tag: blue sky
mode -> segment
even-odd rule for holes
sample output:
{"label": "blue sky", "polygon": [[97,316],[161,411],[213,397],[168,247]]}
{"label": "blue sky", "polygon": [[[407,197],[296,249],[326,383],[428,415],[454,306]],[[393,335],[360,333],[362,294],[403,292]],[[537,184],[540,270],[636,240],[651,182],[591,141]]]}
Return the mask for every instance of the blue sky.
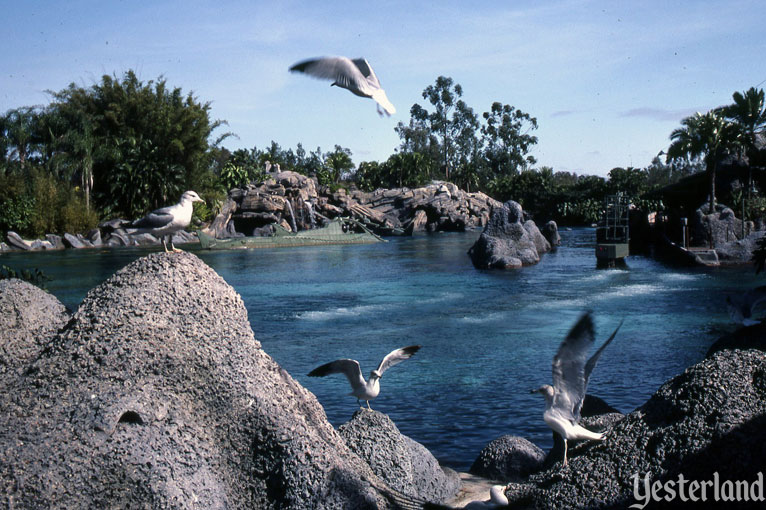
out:
{"label": "blue sky", "polygon": [[[695,1],[652,0],[640,2],[581,0],[463,2],[393,2],[127,1],[1,1],[0,113],[15,107],[48,104],[47,90],[59,90],[71,83],[90,87],[104,74],[120,75],[132,68],[144,82],[160,76],[212,106],[212,117],[229,121],[228,130],[238,135],[223,142],[228,149],[266,147],[273,139],[286,149],[302,142],[305,148],[331,150],[335,144],[350,148],[355,162],[386,159],[400,143],[394,129],[398,121],[409,122],[409,109],[414,103],[427,104],[420,94],[442,74],[463,85],[464,99],[480,116],[495,100],[512,105],[539,119],[538,142],[532,153],[539,163],[561,171],[605,175],[615,166],[646,166],[659,151],[667,148],[669,134],[685,116],[731,102],[731,93],[766,84],[766,9],[759,0]],[[378,118],[374,102],[287,70],[296,61],[320,55],[362,56],[370,61],[398,114],[390,118]]]}

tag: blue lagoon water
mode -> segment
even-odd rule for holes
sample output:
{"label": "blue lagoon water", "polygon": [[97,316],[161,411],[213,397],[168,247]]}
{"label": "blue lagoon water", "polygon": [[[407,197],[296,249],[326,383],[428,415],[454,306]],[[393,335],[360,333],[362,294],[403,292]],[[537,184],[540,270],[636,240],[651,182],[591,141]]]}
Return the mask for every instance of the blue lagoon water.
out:
{"label": "blue lagoon water", "polygon": [[[551,447],[551,433],[542,420],[543,399],[529,391],[551,381],[551,360],[561,340],[584,310],[593,310],[599,345],[624,318],[624,324],[592,375],[589,390],[625,413],[642,404],[663,382],[701,359],[713,341],[733,328],[724,309],[725,294],[755,286],[753,268],[704,270],[672,268],[642,256],[629,256],[627,270],[596,270],[592,228],[561,231],[563,245],[557,252],[544,255],[539,265],[512,271],[481,271],[474,269],[466,253],[479,232],[454,233],[389,239],[387,243],[359,246],[331,246],[212,252],[194,251],[242,295],[254,331],[264,350],[319,399],[334,426],[347,421],[358,407],[343,375],[309,379],[305,374],[318,365],[344,356],[359,360],[366,376],[391,349],[412,344],[423,345],[416,356],[384,374],[381,394],[371,405],[390,416],[402,432],[425,445],[445,465],[466,471],[486,443],[504,434],[522,435],[544,448]],[[46,287],[72,310],[76,308],[88,290],[149,249],[123,249],[53,253],[1,255],[0,263],[18,267],[38,267],[54,278]]]}

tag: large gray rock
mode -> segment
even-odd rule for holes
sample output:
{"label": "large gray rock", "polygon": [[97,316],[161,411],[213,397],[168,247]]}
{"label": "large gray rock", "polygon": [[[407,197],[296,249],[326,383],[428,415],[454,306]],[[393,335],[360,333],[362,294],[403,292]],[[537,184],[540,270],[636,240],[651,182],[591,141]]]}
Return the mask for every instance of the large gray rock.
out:
{"label": "large gray rock", "polygon": [[[721,204],[716,204],[716,210],[710,215],[708,203],[697,209],[690,225],[692,245],[699,246],[709,246],[712,235],[713,246],[716,247],[738,240],[742,237],[742,221],[737,218],[733,210],[726,206]],[[746,230],[745,235],[751,233]]]}
{"label": "large gray rock", "polygon": [[57,298],[32,284],[16,279],[0,280],[0,386],[4,383],[5,373],[18,372],[39,354],[50,339],[71,318],[65,307]]}
{"label": "large gray rock", "polygon": [[[497,268],[501,269],[514,268],[536,264],[539,260],[540,254],[535,243],[536,237],[530,234],[528,229],[522,224],[523,218],[523,212],[521,206],[515,202],[510,200],[501,206],[493,209],[488,223],[479,238],[468,252],[475,267],[481,269],[490,269]],[[538,240],[546,241],[540,235]],[[535,227],[536,235],[540,231]]]}
{"label": "large gray rock", "polygon": [[[506,493],[513,504],[543,509],[600,507],[607,508],[624,508],[636,502],[633,491],[634,474],[641,480],[641,493],[645,475],[649,473],[650,483],[670,481],[677,483],[681,472],[686,480],[711,481],[718,475],[722,481],[755,480],[758,473],[763,471],[763,460],[766,456],[766,358],[760,350],[725,350],[716,353],[664,384],[644,405],[615,423],[601,442],[589,441],[569,450],[569,465],[565,469],[558,464],[550,470],[532,475],[529,483],[512,485]],[[667,507],[678,506],[680,499],[662,503]],[[731,507],[731,502],[720,502],[721,507]],[[709,492],[706,508],[713,502]]]}
{"label": "large gray rock", "polygon": [[346,444],[329,423],[316,398],[294,380],[262,350],[253,335],[242,299],[226,282],[194,255],[187,253],[156,253],[131,263],[88,294],[70,322],[27,368],[23,377],[9,379],[0,395],[0,499],[16,508],[388,508],[388,488]]}
{"label": "large gray rock", "polygon": [[6,236],[9,245],[14,249],[28,251],[32,249],[31,243],[23,239],[15,232],[9,231]]}
{"label": "large gray rock", "polygon": [[545,224],[541,230],[542,235],[544,236],[551,246],[552,250],[561,245],[561,238],[558,229],[557,224],[554,220],[550,220]]}
{"label": "large gray rock", "polygon": [[509,435],[505,435],[492,441],[484,447],[470,469],[470,473],[494,480],[503,481],[517,480],[541,469],[545,458],[545,452],[525,438]]}
{"label": "large gray rock", "polygon": [[458,474],[451,470],[442,469],[438,462],[426,448],[400,432],[387,415],[368,409],[360,409],[355,413],[350,421],[340,426],[337,430],[353,451],[368,462],[373,471],[393,488],[404,494],[435,502],[441,502],[451,498],[458,492],[460,482]]}

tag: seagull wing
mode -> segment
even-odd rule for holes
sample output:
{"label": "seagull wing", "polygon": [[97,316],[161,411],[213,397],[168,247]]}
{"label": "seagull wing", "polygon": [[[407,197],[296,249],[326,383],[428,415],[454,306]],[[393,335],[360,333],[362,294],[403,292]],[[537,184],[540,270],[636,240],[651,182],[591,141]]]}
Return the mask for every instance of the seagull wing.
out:
{"label": "seagull wing", "polygon": [[346,57],[320,57],[322,58],[309,59],[298,63],[290,67],[290,71],[298,72],[302,72],[316,78],[332,80],[339,86],[351,90],[355,90],[368,92],[369,86],[365,77],[354,63]]}
{"label": "seagull wing", "polygon": [[[583,391],[583,399],[587,388],[590,375],[595,367],[601,354],[614,338],[625,320],[621,320],[617,327],[608,339],[604,343],[585,364],[583,376],[584,380]],[[577,403],[575,405],[573,413],[575,417],[579,422],[581,408],[583,401],[582,399]]]}
{"label": "seagull wing", "polygon": [[380,88],[381,86],[379,81],[376,75],[366,59],[362,58],[354,59],[352,61],[362,75],[363,75],[370,85],[376,88]]}
{"label": "seagull wing", "polygon": [[422,347],[418,345],[414,345],[397,349],[391,352],[383,358],[377,369],[377,370],[381,375],[389,368],[411,357]]}
{"label": "seagull wing", "polygon": [[345,374],[354,391],[366,385],[359,363],[355,360],[351,359],[339,359],[316,368],[309,373],[308,376],[315,377],[323,377],[330,374],[337,373]]}
{"label": "seagull wing", "polygon": [[586,384],[584,374],[587,353],[594,340],[594,332],[592,319],[589,313],[585,313],[578,321],[561,344],[553,360],[552,367],[554,394],[552,407],[558,410],[570,420],[576,421],[576,411],[581,407],[585,394]]}
{"label": "seagull wing", "polygon": [[130,227],[140,229],[156,229],[164,227],[173,221],[174,217],[172,213],[172,206],[158,209],[149,213],[149,214],[131,224]]}

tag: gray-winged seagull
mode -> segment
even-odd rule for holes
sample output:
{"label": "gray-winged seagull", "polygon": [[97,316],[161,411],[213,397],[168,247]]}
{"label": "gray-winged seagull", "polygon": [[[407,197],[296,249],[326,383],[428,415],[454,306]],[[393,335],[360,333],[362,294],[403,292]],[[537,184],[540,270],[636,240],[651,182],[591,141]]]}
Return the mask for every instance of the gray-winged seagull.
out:
{"label": "gray-winged seagull", "polygon": [[727,309],[732,320],[737,323],[747,326],[751,326],[755,324],[759,324],[761,321],[752,318],[752,314],[753,308],[766,300],[766,286],[760,286],[747,291],[741,295],[729,295],[726,297]]}
{"label": "gray-winged seagull", "polygon": [[371,410],[369,401],[377,397],[380,391],[380,380],[384,372],[389,368],[411,357],[420,349],[420,345],[415,345],[397,349],[386,355],[375,370],[371,371],[369,381],[365,381],[358,361],[351,359],[339,359],[316,368],[307,375],[313,377],[321,377],[335,373],[342,373],[347,377],[352,388],[350,395],[355,396],[360,405],[360,400],[365,400]]}
{"label": "gray-winged seagull", "polygon": [[193,211],[193,202],[204,202],[195,191],[185,191],[181,197],[179,203],[152,211],[144,217],[131,223],[125,224],[122,226],[128,229],[136,229],[129,234],[148,233],[160,238],[166,253],[169,251],[167,247],[165,236],[170,237],[170,246],[172,251],[181,251],[174,247],[172,239],[172,234],[185,228],[190,224]]}
{"label": "gray-winged seagull", "polygon": [[381,106],[388,116],[397,112],[395,108],[388,99],[376,75],[366,59],[362,58],[352,59],[345,57],[320,57],[302,61],[290,67],[290,71],[297,72],[302,72],[317,78],[333,80],[332,86],[337,86],[348,89],[357,96],[371,98],[376,101],[378,113],[382,116]]}
{"label": "gray-winged seagull", "polygon": [[567,440],[603,440],[603,434],[590,431],[579,425],[580,414],[590,375],[604,349],[614,338],[622,323],[622,321],[608,339],[586,363],[586,355],[594,341],[594,327],[590,313],[586,312],[578,321],[561,344],[553,360],[552,366],[553,386],[545,384],[531,393],[539,392],[545,397],[546,405],[543,418],[547,425],[564,439],[564,458],[563,465],[567,466]]}

